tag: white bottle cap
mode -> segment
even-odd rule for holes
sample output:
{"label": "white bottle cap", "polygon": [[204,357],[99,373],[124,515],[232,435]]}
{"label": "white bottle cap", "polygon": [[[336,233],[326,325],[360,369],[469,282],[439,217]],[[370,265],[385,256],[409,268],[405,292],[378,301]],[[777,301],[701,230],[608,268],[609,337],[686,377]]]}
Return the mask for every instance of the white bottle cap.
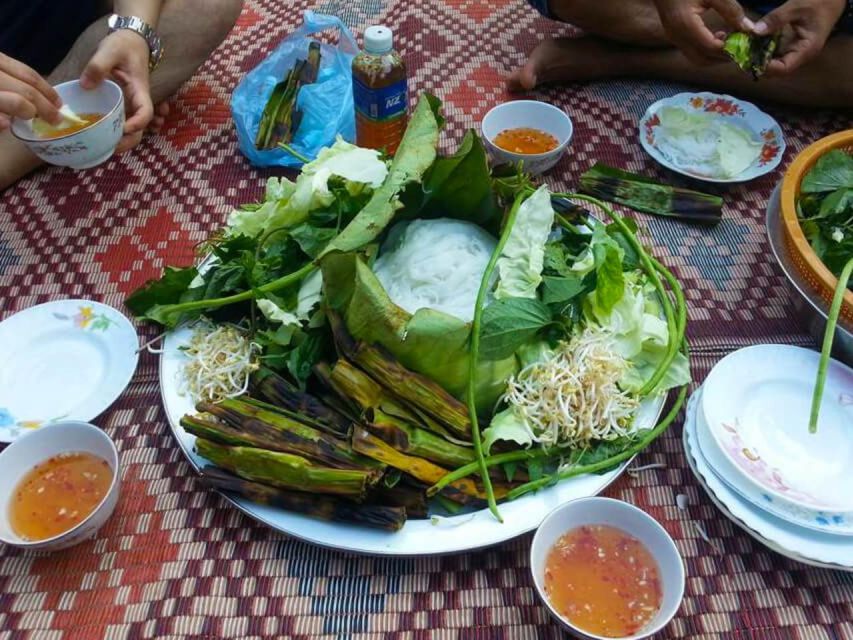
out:
{"label": "white bottle cap", "polygon": [[393,42],[393,34],[391,30],[384,26],[369,26],[364,33],[364,48],[367,53],[376,54],[383,54],[391,51]]}

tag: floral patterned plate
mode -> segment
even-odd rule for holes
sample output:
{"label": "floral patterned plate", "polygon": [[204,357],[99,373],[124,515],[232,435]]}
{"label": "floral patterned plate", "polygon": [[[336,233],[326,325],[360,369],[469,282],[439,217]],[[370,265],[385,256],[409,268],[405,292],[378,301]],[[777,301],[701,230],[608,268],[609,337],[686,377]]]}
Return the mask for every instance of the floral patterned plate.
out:
{"label": "floral patterned plate", "polygon": [[758,345],[735,351],[718,362],[705,381],[701,406],[710,434],[720,450],[743,480],[765,492],[778,501],[811,511],[826,511],[847,519],[853,517],[853,370],[834,360],[830,361],[817,431],[810,434],[808,426],[812,396],[820,354],[812,350],[783,345]]}
{"label": "floral patterned plate", "polygon": [[128,319],[114,308],[96,302],[84,300],[61,300],[30,307],[0,322],[0,442],[11,442],[31,429],[60,420],[90,421],[109,407],[127,386],[136,368],[138,341],[136,331]]}
{"label": "floral patterned plate", "polygon": [[[778,124],[773,118],[750,103],[730,96],[705,92],[699,93],[680,93],[674,96],[657,101],[649,107],[639,122],[640,143],[649,155],[663,166],[689,177],[709,182],[724,183],[734,183],[748,181],[770,172],[779,165],[785,150],[784,136]],[[762,141],[762,147],[758,158],[742,172],[732,177],[724,178],[703,175],[681,165],[659,146],[660,124],[658,113],[661,107],[679,107],[687,110],[714,114],[715,117],[732,119],[732,123],[749,131],[754,139]]]}
{"label": "floral patterned plate", "polygon": [[[702,411],[697,411],[695,418],[695,445],[714,474],[734,492],[757,507],[793,524],[831,534],[853,536],[853,521],[844,514],[804,508],[786,501],[780,501],[765,491],[761,490],[753,484],[745,481],[718,447],[710,433]],[[702,391],[700,386],[693,394],[701,406]]]}
{"label": "floral patterned plate", "polygon": [[853,545],[847,537],[822,533],[794,525],[754,506],[732,490],[713,473],[697,445],[696,424],[699,397],[695,392],[688,402],[684,420],[683,439],[686,459],[697,480],[707,492],[709,498],[722,513],[736,525],[762,544],[786,557],[808,565],[853,572]]}

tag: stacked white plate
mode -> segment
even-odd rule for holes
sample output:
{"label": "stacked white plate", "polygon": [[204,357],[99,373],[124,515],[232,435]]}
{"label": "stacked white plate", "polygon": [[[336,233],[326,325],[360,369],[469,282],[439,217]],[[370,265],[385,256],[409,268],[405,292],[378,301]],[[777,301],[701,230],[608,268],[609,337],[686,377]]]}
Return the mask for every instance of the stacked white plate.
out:
{"label": "stacked white plate", "polygon": [[733,352],[720,361],[688,402],[684,432],[685,449],[691,468],[713,501],[729,519],[767,546],[788,557],[809,564],[853,572],[853,370],[836,361],[830,361],[817,429],[811,434],[808,424],[820,353],[785,345],[758,345]]}

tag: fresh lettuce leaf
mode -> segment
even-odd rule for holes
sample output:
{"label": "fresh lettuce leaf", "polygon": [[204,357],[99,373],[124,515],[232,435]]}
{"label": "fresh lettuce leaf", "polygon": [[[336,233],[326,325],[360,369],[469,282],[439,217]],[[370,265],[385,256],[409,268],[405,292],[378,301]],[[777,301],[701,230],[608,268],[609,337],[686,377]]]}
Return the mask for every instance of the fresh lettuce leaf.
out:
{"label": "fresh lettuce leaf", "polygon": [[512,408],[507,408],[495,415],[492,419],[488,428],[484,430],[482,435],[484,450],[487,455],[496,441],[508,441],[513,442],[523,447],[530,447],[533,442],[531,431],[517,415]]}
{"label": "fresh lettuce leaf", "polygon": [[259,299],[257,302],[257,307],[268,320],[288,326],[292,325],[296,326],[300,325],[299,319],[297,315],[279,306],[272,299]]}
{"label": "fresh lettuce leaf", "polygon": [[435,159],[440,126],[439,101],[428,94],[424,94],[417,106],[395,155],[387,177],[381,186],[376,189],[363,209],[327,247],[321,256],[336,251],[346,252],[357,249],[373,241],[390,223],[401,206],[399,195],[402,189],[410,183],[420,181]]}
{"label": "fresh lettuce leaf", "polygon": [[[657,366],[664,358],[668,341],[668,332],[654,288],[640,272],[633,272],[625,275],[625,288],[623,296],[607,314],[596,301],[597,291],[590,293],[584,305],[584,313],[588,321],[595,322],[613,334],[616,351],[630,362],[631,367],[620,383],[621,388],[630,391],[638,391],[652,376]],[[655,391],[661,393],[669,389],[686,384],[690,381],[689,365],[685,356],[679,353]]]}
{"label": "fresh lettuce leaf", "polygon": [[553,225],[555,213],[551,204],[550,193],[545,185],[539,188],[522,203],[518,211],[515,225],[508,238],[496,266],[500,278],[495,293],[495,299],[510,298],[535,298],[537,289],[542,280],[545,247]]}
{"label": "fresh lettuce leaf", "polygon": [[336,175],[346,181],[347,189],[351,194],[356,194],[366,187],[375,188],[382,184],[388,173],[387,165],[381,160],[377,151],[356,147],[339,137],[332,146],[322,149],[315,160],[304,165],[300,174],[294,183],[285,178],[270,178],[267,183],[264,203],[257,207],[242,208],[232,211],[227,220],[227,234],[255,237],[261,233],[275,228],[295,226],[305,221],[311,212],[331,205],[335,197],[329,185],[329,179]]}

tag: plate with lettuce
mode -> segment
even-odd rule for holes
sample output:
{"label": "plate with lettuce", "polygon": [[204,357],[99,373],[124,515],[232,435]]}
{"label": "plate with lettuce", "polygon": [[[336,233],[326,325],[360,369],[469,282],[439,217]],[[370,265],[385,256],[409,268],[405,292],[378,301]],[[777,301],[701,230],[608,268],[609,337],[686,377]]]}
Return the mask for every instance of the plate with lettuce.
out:
{"label": "plate with lettuce", "polygon": [[752,104],[727,95],[704,92],[700,93],[682,93],[656,102],[649,107],[641,119],[639,126],[640,142],[648,154],[663,166],[689,177],[709,182],[732,183],[748,181],[769,173],[780,164],[785,148],[784,136],[777,122]]}
{"label": "plate with lettuce", "polygon": [[160,382],[165,411],[177,441],[203,485],[219,491],[247,515],[285,533],[328,547],[382,555],[423,555],[464,551],[498,543],[534,529],[555,505],[600,492],[676,418],[690,382],[684,297],[677,279],[638,241],[636,225],[589,196],[552,192],[521,174],[490,169],[478,134],[468,131],[455,153],[443,157],[436,152],[442,121],[437,100],[425,94],[418,103],[394,159],[340,140],[306,165],[295,179],[270,178],[262,202],[238,207],[203,247],[200,266],[167,271],[129,296],[127,306],[142,320],[158,323],[166,332],[160,359]]}

